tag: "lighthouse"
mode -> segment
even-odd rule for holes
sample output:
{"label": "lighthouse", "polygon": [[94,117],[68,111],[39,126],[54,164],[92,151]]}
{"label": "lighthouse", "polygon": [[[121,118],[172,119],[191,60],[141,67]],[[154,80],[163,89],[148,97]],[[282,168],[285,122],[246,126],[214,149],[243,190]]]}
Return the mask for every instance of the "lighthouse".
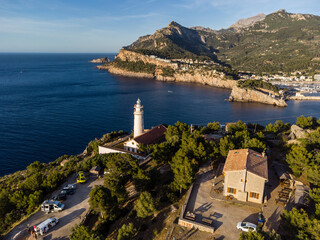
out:
{"label": "lighthouse", "polygon": [[138,97],[138,99],[135,105],[134,106],[134,138],[144,133],[144,118],[143,105],[141,105],[141,101]]}

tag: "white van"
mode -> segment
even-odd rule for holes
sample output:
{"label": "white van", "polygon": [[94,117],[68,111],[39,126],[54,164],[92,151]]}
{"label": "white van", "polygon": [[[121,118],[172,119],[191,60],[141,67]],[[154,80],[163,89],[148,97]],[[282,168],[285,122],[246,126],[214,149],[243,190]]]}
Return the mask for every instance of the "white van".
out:
{"label": "white van", "polygon": [[41,211],[46,212],[44,213],[57,212],[62,211],[64,208],[64,204],[63,204],[58,201],[53,201],[47,200],[43,202],[41,206]]}
{"label": "white van", "polygon": [[48,219],[36,226],[34,230],[35,230],[35,232],[40,234],[41,235],[42,235],[47,232],[50,228],[54,227],[59,221],[59,220],[60,219],[56,218],[53,217]]}

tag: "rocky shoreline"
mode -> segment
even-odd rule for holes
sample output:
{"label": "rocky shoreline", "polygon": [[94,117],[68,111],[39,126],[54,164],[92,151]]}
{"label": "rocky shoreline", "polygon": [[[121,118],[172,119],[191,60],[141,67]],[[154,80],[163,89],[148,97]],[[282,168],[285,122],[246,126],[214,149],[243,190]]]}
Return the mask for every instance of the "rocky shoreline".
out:
{"label": "rocky shoreline", "polygon": [[282,99],[273,97],[267,94],[257,90],[247,89],[236,87],[235,86],[232,90],[231,95],[230,93],[229,101],[244,102],[258,102],[272,105],[280,107],[286,107],[287,103]]}
{"label": "rocky shoreline", "polygon": [[[176,82],[195,83],[199,83],[205,85],[222,88],[230,89],[232,90],[228,101],[235,102],[257,102],[282,107],[286,107],[287,105],[283,99],[274,98],[267,93],[258,90],[244,89],[237,87],[239,81],[226,79],[224,75],[220,74],[213,70],[194,69],[193,71],[183,71],[178,69],[176,64],[168,62],[159,61],[142,54],[127,50],[121,49],[116,57],[122,61],[132,62],[143,61],[142,62],[156,65],[156,69],[154,73],[133,72],[115,66],[111,63],[96,66],[98,70],[106,70],[112,74],[128,77],[147,78],[154,79],[160,81]],[[170,76],[163,76],[161,68],[164,67],[171,67],[175,72]]]}

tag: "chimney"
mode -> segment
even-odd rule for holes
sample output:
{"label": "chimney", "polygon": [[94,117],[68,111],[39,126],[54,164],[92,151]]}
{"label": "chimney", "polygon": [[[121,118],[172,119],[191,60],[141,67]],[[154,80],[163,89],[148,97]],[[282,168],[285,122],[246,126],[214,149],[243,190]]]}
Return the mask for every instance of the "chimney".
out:
{"label": "chimney", "polygon": [[265,157],[265,151],[262,152],[262,157]]}

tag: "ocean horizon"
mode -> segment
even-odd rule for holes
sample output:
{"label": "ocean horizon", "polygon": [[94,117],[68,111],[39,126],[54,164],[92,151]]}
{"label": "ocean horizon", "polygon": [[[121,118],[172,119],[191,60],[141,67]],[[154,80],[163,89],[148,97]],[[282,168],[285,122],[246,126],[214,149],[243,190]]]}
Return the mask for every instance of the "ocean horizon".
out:
{"label": "ocean horizon", "polygon": [[231,103],[224,100],[229,97],[230,90],[196,84],[163,82],[147,79],[129,78],[112,75],[105,71],[100,71],[95,68],[96,64],[90,63],[91,59],[108,56],[112,60],[116,54],[90,53],[0,53],[0,141],[0,176],[24,169],[33,161],[48,162],[53,161],[64,154],[73,155],[81,153],[90,141],[112,131],[124,130],[130,133],[133,127],[133,106],[139,97],[144,107],[146,129],[161,124],[173,124],[178,121],[199,125],[205,125],[209,122],[216,121],[223,123],[241,120],[245,122],[254,122],[266,125],[277,120],[294,123],[296,118],[301,115],[319,117],[320,113],[319,108],[320,102],[304,101],[288,101],[288,107],[283,108],[257,103]]}

